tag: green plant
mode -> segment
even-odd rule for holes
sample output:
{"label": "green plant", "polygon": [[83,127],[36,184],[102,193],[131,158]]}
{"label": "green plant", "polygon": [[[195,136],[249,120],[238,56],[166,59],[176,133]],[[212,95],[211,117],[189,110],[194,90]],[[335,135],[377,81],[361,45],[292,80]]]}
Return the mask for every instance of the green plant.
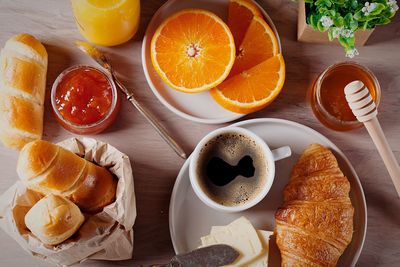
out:
{"label": "green plant", "polygon": [[373,0],[373,2],[362,0],[305,0],[306,6],[307,24],[311,25],[314,29],[323,32],[328,32],[329,40],[338,39],[339,43],[344,47],[347,57],[353,57],[358,54],[355,44],[354,32],[360,29],[371,29],[378,25],[384,25],[390,23],[391,19],[399,8],[397,4],[396,0]]}

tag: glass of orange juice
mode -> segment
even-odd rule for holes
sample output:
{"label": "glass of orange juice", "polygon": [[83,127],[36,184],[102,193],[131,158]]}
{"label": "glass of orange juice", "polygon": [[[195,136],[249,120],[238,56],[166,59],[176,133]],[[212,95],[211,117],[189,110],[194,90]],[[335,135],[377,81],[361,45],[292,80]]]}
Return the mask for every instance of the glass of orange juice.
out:
{"label": "glass of orange juice", "polygon": [[140,0],[71,0],[72,7],[76,22],[80,32],[89,42],[99,45],[108,46],[113,46],[126,42],[134,36],[138,29],[140,18]]}

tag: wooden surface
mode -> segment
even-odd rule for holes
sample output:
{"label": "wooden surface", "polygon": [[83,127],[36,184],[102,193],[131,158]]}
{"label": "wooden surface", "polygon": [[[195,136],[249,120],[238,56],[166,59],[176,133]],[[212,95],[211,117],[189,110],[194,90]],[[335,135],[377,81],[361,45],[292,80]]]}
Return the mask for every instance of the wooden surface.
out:
{"label": "wooden surface", "polygon": [[[276,101],[266,109],[246,117],[245,119],[264,117],[282,118],[295,121],[313,128],[330,138],[348,157],[357,171],[365,191],[368,208],[368,228],[366,241],[358,266],[400,266],[400,202],[383,163],[365,129],[345,133],[335,132],[324,127],[316,120],[306,100],[306,93],[312,82],[323,69],[334,63],[345,60],[343,51],[340,47],[297,43],[296,38],[297,4],[289,0],[264,0],[259,2],[267,11],[275,23],[280,34],[287,68],[286,81],[283,91]],[[134,227],[135,233],[134,260],[119,262],[91,262],[84,266],[138,266],[167,261],[173,254],[168,225],[168,210],[170,196],[176,176],[183,162],[160,138],[147,122],[124,100],[117,122],[109,130],[95,137],[113,145],[128,154],[133,164],[138,216]],[[48,94],[54,80],[63,69],[76,63],[92,63],[73,46],[73,40],[81,38],[74,23],[69,1],[39,0],[0,0],[0,46],[13,34],[21,32],[31,33],[43,41],[49,54],[49,66],[47,80],[47,97],[45,119],[44,139],[56,142],[73,136],[58,124],[51,113]],[[360,48],[360,55],[355,60],[369,67],[377,75],[382,87],[382,99],[378,117],[397,159],[400,160],[400,19],[398,15],[392,24],[376,30],[365,47]],[[136,38],[121,46],[106,49],[126,85],[134,87],[141,102],[153,111],[182,144],[189,154],[198,141],[208,132],[223,125],[204,125],[190,122],[175,115],[158,102],[146,83],[140,60],[141,40],[149,20],[164,1],[143,0],[141,26]],[[0,266],[49,266],[43,262],[28,255],[4,232],[0,230]],[[0,147],[0,193],[4,191],[16,181],[17,176],[15,171],[17,152]]]}

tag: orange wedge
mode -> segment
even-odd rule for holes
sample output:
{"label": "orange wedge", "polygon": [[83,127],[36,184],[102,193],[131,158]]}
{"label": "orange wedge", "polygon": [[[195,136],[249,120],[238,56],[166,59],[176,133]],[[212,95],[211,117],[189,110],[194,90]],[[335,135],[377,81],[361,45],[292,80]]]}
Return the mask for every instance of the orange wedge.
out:
{"label": "orange wedge", "polygon": [[151,57],[154,68],[163,80],[171,87],[177,90],[188,93],[195,93],[211,89],[221,83],[228,75],[233,65],[235,58],[235,46],[233,37],[227,25],[215,14],[201,9],[187,9],[174,14],[161,24],[154,34],[151,44]]}
{"label": "orange wedge", "polygon": [[283,58],[281,54],[279,54],[249,69],[229,78],[217,87],[212,89],[210,92],[212,96],[218,104],[231,111],[237,113],[246,114],[257,111],[263,108],[273,101],[277,97],[281,90],[285,79],[285,66]]}
{"label": "orange wedge", "polygon": [[277,39],[274,33],[267,23],[263,19],[259,17],[254,17],[251,22],[246,33],[238,51],[234,65],[231,71],[230,76],[235,75],[245,70],[247,70],[260,63],[278,54],[279,52],[279,47]]}
{"label": "orange wedge", "polygon": [[262,14],[258,7],[250,0],[230,0],[228,10],[228,25],[232,32],[235,42],[237,48],[240,46],[247,30],[254,16],[262,17]]}

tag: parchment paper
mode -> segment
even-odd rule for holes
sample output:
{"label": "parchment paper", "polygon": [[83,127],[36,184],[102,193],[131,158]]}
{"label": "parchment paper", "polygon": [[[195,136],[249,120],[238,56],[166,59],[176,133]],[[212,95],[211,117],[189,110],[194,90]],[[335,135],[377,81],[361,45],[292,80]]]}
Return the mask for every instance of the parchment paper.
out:
{"label": "parchment paper", "polygon": [[79,231],[66,241],[56,246],[50,246],[42,244],[26,227],[24,221],[25,215],[29,210],[42,196],[26,188],[16,175],[17,182],[0,197],[0,227],[19,243],[21,247],[32,255],[61,266],[69,266],[89,259],[108,260],[122,260],[132,258],[133,248],[133,227],[136,217],[136,208],[132,170],[128,156],[122,153],[110,145],[91,138],[72,138],[57,144],[101,166],[108,168],[118,179],[115,202],[105,207],[102,212],[92,215],[85,214],[86,219]]}

